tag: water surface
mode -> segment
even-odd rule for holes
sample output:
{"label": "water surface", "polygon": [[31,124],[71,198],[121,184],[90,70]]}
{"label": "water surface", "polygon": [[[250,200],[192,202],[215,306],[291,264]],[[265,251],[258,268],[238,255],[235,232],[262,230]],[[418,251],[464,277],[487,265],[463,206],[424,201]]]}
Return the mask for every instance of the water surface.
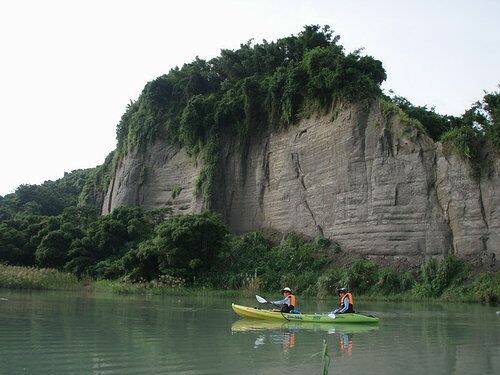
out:
{"label": "water surface", "polygon": [[[500,374],[500,316],[496,315],[498,308],[469,304],[361,303],[358,309],[381,317],[380,325],[372,329],[338,325],[306,325],[253,322],[239,319],[230,308],[232,300],[212,297],[122,296],[89,293],[47,292],[19,292],[0,290],[0,374],[240,374],[320,374],[322,368],[320,351],[326,339],[331,360],[330,373],[364,374],[369,373],[392,374]],[[302,311],[327,311],[331,305],[307,301],[302,304]],[[255,300],[241,299],[237,303],[252,306],[257,304]]]}

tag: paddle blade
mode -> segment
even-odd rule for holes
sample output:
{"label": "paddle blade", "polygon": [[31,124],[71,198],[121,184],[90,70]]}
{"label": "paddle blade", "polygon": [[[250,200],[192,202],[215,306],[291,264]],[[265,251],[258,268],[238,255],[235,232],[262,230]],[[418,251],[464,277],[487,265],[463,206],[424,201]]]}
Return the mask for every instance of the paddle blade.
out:
{"label": "paddle blade", "polygon": [[264,298],[258,295],[255,296],[258,302],[261,303],[267,303],[268,301]]}

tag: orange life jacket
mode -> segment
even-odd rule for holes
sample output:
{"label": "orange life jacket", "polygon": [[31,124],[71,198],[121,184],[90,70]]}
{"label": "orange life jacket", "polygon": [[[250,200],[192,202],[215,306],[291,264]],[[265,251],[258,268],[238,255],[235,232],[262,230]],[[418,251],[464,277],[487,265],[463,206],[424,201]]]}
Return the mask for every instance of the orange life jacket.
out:
{"label": "orange life jacket", "polygon": [[287,297],[290,299],[290,304],[294,306],[295,309],[297,306],[297,297],[295,295],[291,294]]}
{"label": "orange life jacket", "polygon": [[343,307],[343,299],[348,298],[349,300],[349,304],[353,306],[354,308],[354,301],[353,297],[351,293],[346,293],[344,296],[339,298],[339,306],[342,307]]}

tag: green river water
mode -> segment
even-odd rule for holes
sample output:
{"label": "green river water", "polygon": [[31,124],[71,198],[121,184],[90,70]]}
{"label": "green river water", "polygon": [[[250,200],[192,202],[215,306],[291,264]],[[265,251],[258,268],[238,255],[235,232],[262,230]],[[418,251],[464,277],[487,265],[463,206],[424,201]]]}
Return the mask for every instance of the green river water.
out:
{"label": "green river water", "polygon": [[[334,325],[305,326],[276,323],[263,323],[241,320],[231,310],[231,299],[215,298],[156,296],[123,296],[77,292],[24,292],[0,290],[0,374],[296,374],[322,374],[321,352],[324,339],[328,344],[328,352],[331,359],[330,374],[500,374],[500,315],[495,314],[499,308],[469,304],[359,303],[358,310],[380,316],[379,327],[365,327]],[[332,303],[303,301],[302,311],[327,311]],[[252,306],[257,304],[253,299],[239,299],[237,303]]]}

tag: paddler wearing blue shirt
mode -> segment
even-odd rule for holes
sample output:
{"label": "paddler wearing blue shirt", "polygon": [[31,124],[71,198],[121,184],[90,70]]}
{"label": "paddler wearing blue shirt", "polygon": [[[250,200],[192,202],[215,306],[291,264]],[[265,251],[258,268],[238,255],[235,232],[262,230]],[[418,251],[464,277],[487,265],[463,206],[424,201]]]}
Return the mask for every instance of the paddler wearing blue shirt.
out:
{"label": "paddler wearing blue shirt", "polygon": [[339,298],[339,307],[331,312],[334,314],[351,313],[354,313],[354,300],[352,294],[345,288],[341,288],[338,290]]}
{"label": "paddler wearing blue shirt", "polygon": [[297,306],[297,298],[289,287],[284,287],[281,291],[284,297],[286,297],[282,300],[276,301],[271,302],[275,305],[281,306],[280,312],[289,313],[294,310]]}

